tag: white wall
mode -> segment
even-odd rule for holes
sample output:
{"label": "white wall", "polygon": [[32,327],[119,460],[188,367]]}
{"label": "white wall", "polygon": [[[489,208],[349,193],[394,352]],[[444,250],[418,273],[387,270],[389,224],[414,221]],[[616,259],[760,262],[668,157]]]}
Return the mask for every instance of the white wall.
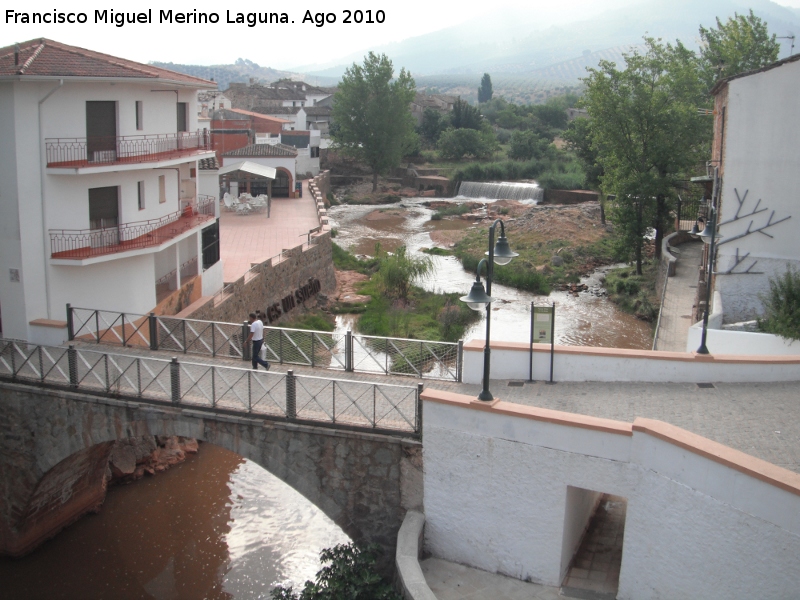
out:
{"label": "white wall", "polygon": [[[729,355],[743,355],[800,356],[800,342],[788,340],[773,334],[715,329],[708,329],[706,345],[711,352],[723,353]],[[694,351],[700,346],[702,335],[702,322],[689,327],[687,341],[687,352]]]}
{"label": "white wall", "polygon": [[223,262],[221,259],[202,273],[202,288],[201,292],[202,296],[208,296],[216,294],[217,292],[221,290],[224,284],[223,273]]}
{"label": "white wall", "polygon": [[567,486],[561,553],[561,564],[560,581],[564,578],[579,547],[585,533],[588,528],[590,520],[598,506],[603,494],[599,492],[571,486]]}
{"label": "white wall", "polygon": [[318,175],[320,171],[319,157],[312,158],[306,154],[298,154],[296,162],[296,172],[305,175],[306,173],[310,173],[314,176]]}
{"label": "white wall", "polygon": [[423,419],[426,546],[435,556],[486,570],[550,585],[561,585],[565,517],[569,486],[624,496],[628,503],[619,592],[619,599],[694,598],[793,598],[800,583],[796,561],[800,548],[800,496],[638,430],[626,435],[425,400]]}
{"label": "white wall", "polygon": [[755,260],[759,261],[751,271],[762,271],[764,275],[717,275],[715,286],[722,292],[726,310],[726,322],[754,319],[762,311],[759,295],[768,292],[768,277],[785,272],[786,263],[800,268],[800,216],[797,199],[797,141],[800,137],[800,62],[792,62],[764,72],[733,80],[728,85],[728,102],[726,110],[724,166],[720,223],[733,218],[739,205],[736,199],[736,190],[742,197],[747,190],[747,199],[740,214],[747,216],[761,200],[759,208],[767,211],[721,227],[722,242],[745,231],[752,220],[752,230],[766,223],[774,210],[773,222],[789,215],[793,218],[766,231],[775,239],[757,233],[719,246],[716,271],[724,273],[733,266],[737,247],[740,257],[749,252],[751,256],[736,270],[742,272]]}
{"label": "white wall", "polygon": [[[800,381],[800,352],[793,356],[776,357],[712,355],[708,357],[687,353],[581,347],[556,346],[554,360],[554,381],[620,381],[643,382],[747,382]],[[529,355],[526,344],[498,343],[492,347],[490,379],[529,379]],[[482,381],[483,360],[482,349],[470,342],[464,346],[463,382],[477,384]],[[549,380],[550,359],[549,348],[541,348],[534,344],[533,380]],[[709,350],[715,351],[709,341]]]}
{"label": "white wall", "polygon": [[198,170],[198,193],[204,195],[212,196],[219,199],[220,189],[218,171],[214,170]]}

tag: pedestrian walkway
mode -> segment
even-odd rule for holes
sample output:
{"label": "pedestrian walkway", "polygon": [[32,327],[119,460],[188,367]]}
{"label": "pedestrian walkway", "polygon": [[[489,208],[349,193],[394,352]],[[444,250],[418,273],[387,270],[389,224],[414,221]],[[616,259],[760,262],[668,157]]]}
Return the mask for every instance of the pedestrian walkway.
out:
{"label": "pedestrian walkway", "polygon": [[252,266],[279,254],[282,250],[293,248],[307,241],[308,231],[319,226],[316,204],[307,187],[307,181],[303,181],[303,197],[294,199],[286,198],[273,198],[269,218],[266,212],[243,215],[223,210],[220,215],[220,250],[223,263],[223,278],[226,283],[232,282],[243,276]]}
{"label": "pedestrian walkway", "polygon": [[426,582],[438,600],[559,600],[558,588],[523,581],[450,562],[436,558],[429,558],[420,563]]}
{"label": "pedestrian walkway", "polygon": [[671,249],[677,258],[675,275],[667,279],[667,287],[662,305],[659,326],[655,348],[660,351],[676,351],[685,352],[689,328],[693,323],[694,303],[696,296],[702,252],[704,245],[701,241],[684,243]]}

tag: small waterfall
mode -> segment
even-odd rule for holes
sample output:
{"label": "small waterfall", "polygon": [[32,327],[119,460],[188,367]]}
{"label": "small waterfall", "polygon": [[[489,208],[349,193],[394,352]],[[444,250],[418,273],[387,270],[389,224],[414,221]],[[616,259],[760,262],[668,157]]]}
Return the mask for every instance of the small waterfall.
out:
{"label": "small waterfall", "polygon": [[536,184],[517,182],[476,182],[462,181],[459,187],[457,195],[466,198],[501,199],[516,200],[523,201],[528,200],[538,204],[543,198],[543,190]]}

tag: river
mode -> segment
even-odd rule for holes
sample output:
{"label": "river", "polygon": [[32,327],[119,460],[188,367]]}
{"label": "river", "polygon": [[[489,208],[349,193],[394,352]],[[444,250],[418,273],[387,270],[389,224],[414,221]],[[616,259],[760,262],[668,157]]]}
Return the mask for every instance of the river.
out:
{"label": "river", "polygon": [[[637,349],[650,349],[652,345],[652,329],[650,325],[619,309],[604,296],[582,293],[576,296],[564,291],[554,291],[548,296],[541,296],[494,283],[491,295],[498,299],[492,313],[492,340],[528,342],[530,335],[530,304],[556,304],[555,339],[556,344]],[[356,254],[374,254],[375,243],[379,242],[384,250],[391,251],[404,244],[411,253],[418,253],[422,248],[435,246],[430,234],[436,229],[461,229],[473,226],[471,221],[461,219],[430,221],[433,211],[422,204],[431,201],[476,201],[471,199],[414,198],[401,201],[406,216],[391,217],[374,220],[367,219],[367,215],[377,210],[396,207],[356,206],[337,206],[329,208],[329,214],[337,230],[336,243]],[[431,276],[416,283],[429,291],[468,293],[475,276],[465,272],[457,258],[450,256],[431,256],[435,269]],[[485,337],[485,316],[465,331],[465,340]],[[600,288],[603,274],[610,266],[598,270],[581,280],[591,288]],[[344,316],[337,319],[337,328],[342,331],[353,327],[353,317]],[[508,234],[513,249],[513,230],[509,227]]]}
{"label": "river", "polygon": [[207,599],[211,600],[266,599],[276,583],[294,585],[296,590],[319,570],[319,552],[324,548],[350,541],[340,528],[301,495],[256,464],[222,448],[201,443],[199,452],[164,472],[127,485],[111,487],[100,513],[83,518],[21,560],[0,559],[0,582],[3,598],[84,600],[97,599],[146,599],[150,600]]}

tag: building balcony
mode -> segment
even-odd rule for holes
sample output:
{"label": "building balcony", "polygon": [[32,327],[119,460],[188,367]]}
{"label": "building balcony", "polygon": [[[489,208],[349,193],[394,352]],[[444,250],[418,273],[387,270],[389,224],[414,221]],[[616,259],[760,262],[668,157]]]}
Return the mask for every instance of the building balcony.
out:
{"label": "building balcony", "polygon": [[104,137],[74,138],[49,138],[45,139],[47,167],[51,169],[78,169],[90,167],[133,165],[192,157],[211,150],[210,134],[206,129],[195,132],[183,132],[164,134]]}
{"label": "building balcony", "polygon": [[166,243],[176,239],[185,233],[215,219],[217,199],[212,196],[198,195],[196,202],[179,211],[174,212],[157,219],[131,222],[108,228],[76,230],[54,229],[49,230],[51,245],[51,259],[62,259],[79,261],[99,257],[112,257],[117,254],[140,250],[156,249]]}

